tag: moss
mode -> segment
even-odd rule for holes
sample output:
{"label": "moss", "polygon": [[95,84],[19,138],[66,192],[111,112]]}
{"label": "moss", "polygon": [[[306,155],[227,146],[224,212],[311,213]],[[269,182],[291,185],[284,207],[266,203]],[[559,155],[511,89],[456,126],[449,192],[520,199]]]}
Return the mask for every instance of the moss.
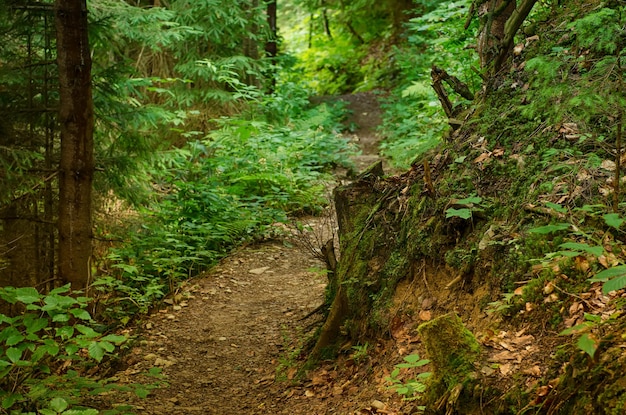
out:
{"label": "moss", "polygon": [[480,356],[480,346],[474,336],[463,324],[460,318],[454,313],[449,313],[418,326],[418,331],[434,368],[433,375],[431,379],[431,387],[429,399],[433,402],[444,394],[449,392],[460,384],[465,386],[475,378],[475,369],[474,364]]}

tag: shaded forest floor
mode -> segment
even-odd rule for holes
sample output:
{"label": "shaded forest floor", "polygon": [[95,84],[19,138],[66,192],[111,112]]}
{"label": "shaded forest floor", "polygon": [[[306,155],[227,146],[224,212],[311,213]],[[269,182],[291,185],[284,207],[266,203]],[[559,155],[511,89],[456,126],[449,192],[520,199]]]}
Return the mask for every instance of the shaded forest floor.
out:
{"label": "shaded forest floor", "polygon": [[[308,231],[299,232],[288,226],[278,226],[275,239],[241,248],[222,261],[219,266],[202,278],[189,281],[176,295],[143,322],[137,330],[142,340],[127,356],[128,369],[119,374],[121,380],[129,383],[150,381],[140,375],[153,366],[161,367],[169,386],[154,390],[148,398],[132,400],[141,414],[327,414],[376,413],[385,413],[385,395],[391,396],[384,384],[384,377],[393,363],[379,364],[367,357],[367,348],[385,349],[385,344],[356,346],[348,345],[338,361],[327,362],[317,369],[303,374],[297,372],[302,363],[301,351],[322,322],[321,313],[307,316],[322,303],[326,281],[323,262],[315,258],[313,251],[333,235],[334,221],[330,214],[321,217],[299,219]],[[359,172],[378,159],[376,128],[380,122],[380,110],[375,94],[362,93],[339,97],[347,102],[351,114],[345,124],[351,127],[351,137],[363,151],[354,161]],[[382,360],[385,354],[380,350],[378,354]]]}

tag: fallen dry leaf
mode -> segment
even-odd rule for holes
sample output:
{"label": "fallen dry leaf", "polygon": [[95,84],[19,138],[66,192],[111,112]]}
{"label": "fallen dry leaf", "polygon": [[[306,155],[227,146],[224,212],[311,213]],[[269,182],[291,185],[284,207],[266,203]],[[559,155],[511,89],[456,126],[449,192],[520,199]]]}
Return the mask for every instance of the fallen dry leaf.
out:
{"label": "fallen dry leaf", "polygon": [[500,373],[504,376],[506,376],[511,373],[512,369],[512,364],[508,363],[506,364],[501,364],[499,367]]}
{"label": "fallen dry leaf", "polygon": [[539,366],[535,365],[522,371],[523,374],[530,375],[538,378],[541,377],[542,372]]}

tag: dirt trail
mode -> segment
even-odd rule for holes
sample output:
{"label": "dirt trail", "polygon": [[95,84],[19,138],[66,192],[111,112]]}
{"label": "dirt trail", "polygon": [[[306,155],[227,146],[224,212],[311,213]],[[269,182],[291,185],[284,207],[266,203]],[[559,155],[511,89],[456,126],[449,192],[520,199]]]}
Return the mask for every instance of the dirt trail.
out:
{"label": "dirt trail", "polygon": [[[363,380],[371,367],[358,367],[353,364],[341,372],[331,365],[310,374],[304,382],[293,382],[299,347],[319,325],[319,315],[301,320],[323,302],[326,277],[316,270],[325,266],[308,251],[287,241],[277,240],[242,248],[227,258],[207,276],[189,282],[169,305],[165,305],[143,322],[142,342],[129,356],[129,368],[121,377],[134,382],[146,381],[139,374],[154,366],[162,367],[170,387],[156,390],[146,399],[132,401],[143,414],[209,414],[232,415],[257,414],[337,414],[360,413],[375,398],[376,388]],[[355,126],[353,139],[357,140],[364,153],[354,161],[361,170],[378,158],[375,128],[380,122],[380,111],[375,95],[363,93],[339,97],[349,102],[352,115],[346,122]],[[312,229],[320,229],[323,217],[309,220]]]}

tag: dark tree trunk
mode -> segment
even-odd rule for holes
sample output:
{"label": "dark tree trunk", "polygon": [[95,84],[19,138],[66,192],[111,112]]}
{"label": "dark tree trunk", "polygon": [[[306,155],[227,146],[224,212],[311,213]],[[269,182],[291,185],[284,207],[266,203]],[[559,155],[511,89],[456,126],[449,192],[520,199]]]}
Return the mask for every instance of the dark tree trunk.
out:
{"label": "dark tree trunk", "polygon": [[333,39],[332,33],[330,27],[330,23],[328,17],[327,9],[325,7],[322,12],[323,21],[324,27],[325,32],[329,40],[332,41]]}
{"label": "dark tree trunk", "polygon": [[[273,65],[278,54],[277,31],[277,0],[272,0],[267,3],[267,20],[270,32],[269,39],[265,46],[266,55],[271,59]],[[270,79],[268,93],[271,94],[275,91],[276,81],[274,70],[272,67],[270,74]]]}
{"label": "dark tree trunk", "polygon": [[499,72],[503,67],[509,55],[514,43],[514,38],[522,24],[532,9],[537,0],[522,0],[520,4],[515,0],[487,0],[478,7],[478,15],[480,19],[480,31],[478,39],[478,51],[480,58],[482,68],[490,70],[492,74]]}
{"label": "dark tree trunk", "polygon": [[94,121],[91,79],[91,60],[87,28],[87,9],[85,0],[55,0],[55,18],[57,34],[57,56],[59,72],[59,94],[60,100],[59,117],[61,136],[61,150],[59,174],[59,220],[58,272],[61,281],[71,283],[74,290],[84,289],[88,283],[90,271],[89,263],[92,251],[92,202],[91,198],[94,169],[93,142],[93,125]]}

